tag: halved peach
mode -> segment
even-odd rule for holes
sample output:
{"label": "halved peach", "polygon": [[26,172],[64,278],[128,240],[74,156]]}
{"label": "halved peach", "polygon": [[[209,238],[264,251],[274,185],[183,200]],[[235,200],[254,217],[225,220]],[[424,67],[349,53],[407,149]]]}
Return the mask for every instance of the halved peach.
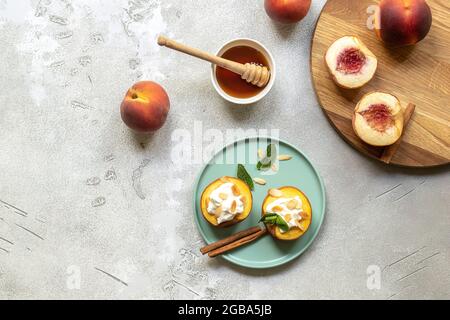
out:
{"label": "halved peach", "polygon": [[364,96],[356,106],[353,117],[353,127],[355,132],[362,140],[370,145],[377,146],[388,146],[393,144],[401,137],[404,124],[403,110],[400,101],[394,96],[390,94],[381,92],[373,92]]}
{"label": "halved peach", "polygon": [[341,87],[348,89],[354,89],[362,87],[372,79],[377,69],[378,64],[376,56],[369,50],[365,44],[360,41],[357,37],[351,36],[345,36],[335,41],[329,48],[326,53],[325,58],[326,64],[336,84]]}
{"label": "halved peach", "polygon": [[[237,178],[226,176],[216,180],[206,187],[201,196],[201,211],[204,218],[212,225],[216,227],[228,227],[244,221],[249,215],[251,213],[253,200],[251,191],[247,184],[243,181]],[[219,224],[217,219],[215,215],[208,212],[208,205],[210,201],[210,197],[211,193],[225,183],[232,183],[236,189],[236,192],[241,195],[241,199],[244,205],[244,209],[242,213],[236,215],[233,220],[229,221]]]}
{"label": "halved peach", "polygon": [[312,219],[312,207],[309,200],[303,192],[297,188],[289,186],[287,186],[276,189],[282,192],[276,198],[269,192],[264,201],[262,207],[262,216],[267,215],[267,207],[273,202],[280,198],[294,198],[297,196],[301,199],[302,203],[302,218],[300,221],[300,227],[292,227],[289,231],[285,232],[281,232],[280,228],[274,225],[266,224],[266,226],[271,235],[276,239],[289,241],[298,239],[305,234],[309,227],[311,223]]}

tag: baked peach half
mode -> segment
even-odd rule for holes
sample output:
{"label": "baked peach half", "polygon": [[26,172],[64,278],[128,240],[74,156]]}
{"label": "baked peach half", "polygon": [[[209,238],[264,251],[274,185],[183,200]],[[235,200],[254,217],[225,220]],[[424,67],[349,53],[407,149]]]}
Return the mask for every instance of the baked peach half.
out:
{"label": "baked peach half", "polygon": [[253,200],[251,190],[245,182],[237,178],[226,176],[216,180],[206,187],[201,196],[201,211],[204,218],[212,225],[216,227],[228,227],[241,222],[247,218],[251,212]]}
{"label": "baked peach half", "polygon": [[360,41],[357,37],[351,36],[346,36],[337,40],[330,46],[325,55],[325,59],[327,67],[335,82],[339,86],[348,89],[354,89],[362,87],[370,81],[374,76],[376,72],[378,64],[376,56],[369,50],[365,44]]}
{"label": "baked peach half", "polygon": [[[296,240],[306,233],[310,226],[312,218],[312,208],[309,200],[303,192],[297,188],[289,186],[285,186],[278,189],[271,189],[265,199],[262,206],[262,216],[269,232],[276,239],[289,241]],[[267,223],[271,219],[266,217],[275,217],[271,222]]]}
{"label": "baked peach half", "polygon": [[374,92],[365,95],[357,105],[354,112],[353,119],[353,127],[356,134],[366,143],[373,146],[388,146],[393,144],[401,137],[404,124],[403,110],[400,101],[394,96],[390,94],[382,92]]}

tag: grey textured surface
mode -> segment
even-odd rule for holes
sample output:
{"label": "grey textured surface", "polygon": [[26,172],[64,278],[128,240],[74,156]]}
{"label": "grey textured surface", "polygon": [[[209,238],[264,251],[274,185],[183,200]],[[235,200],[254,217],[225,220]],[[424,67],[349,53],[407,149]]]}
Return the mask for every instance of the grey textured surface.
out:
{"label": "grey textured surface", "polygon": [[[449,168],[418,171],[387,167],[364,157],[343,142],[330,126],[319,107],[312,88],[309,70],[310,42],[315,22],[325,1],[315,1],[307,18],[296,26],[284,27],[272,23],[265,14],[261,0],[210,1],[42,0],[0,0],[0,86],[0,298],[194,298],[278,298],[282,299],[337,298],[450,298],[450,247]],[[194,121],[201,121],[205,129],[261,128],[280,129],[281,137],[299,146],[318,167],[326,184],[328,200],[327,216],[319,236],[307,253],[289,265],[272,270],[255,271],[238,268],[220,259],[210,261],[197,253],[202,242],[194,224],[192,208],[192,184],[202,164],[181,164],[171,161],[171,135],[177,128],[192,131]],[[160,32],[210,51],[216,51],[225,41],[238,37],[250,37],[261,41],[272,51],[278,64],[278,79],[272,92],[259,104],[245,108],[232,106],[222,100],[211,87],[208,64],[155,47],[154,38]],[[127,88],[141,79],[156,80],[165,86],[171,98],[172,108],[168,122],[162,130],[148,138],[133,135],[121,122],[118,107]],[[369,265],[381,269],[381,288],[370,291],[367,285]],[[74,274],[80,276],[80,287],[71,285]]]}

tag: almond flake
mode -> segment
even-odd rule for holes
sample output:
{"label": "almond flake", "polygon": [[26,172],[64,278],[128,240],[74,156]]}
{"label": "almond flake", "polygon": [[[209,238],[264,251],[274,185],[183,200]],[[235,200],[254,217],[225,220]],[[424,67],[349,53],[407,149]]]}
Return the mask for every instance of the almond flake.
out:
{"label": "almond flake", "polygon": [[237,205],[236,201],[234,200],[232,203],[231,208],[231,212],[234,213],[235,213]]}
{"label": "almond flake", "polygon": [[240,199],[243,204],[244,208],[246,204],[246,197],[245,196],[241,196],[241,198]]}
{"label": "almond flake", "polygon": [[302,211],[300,214],[300,215],[303,219],[307,219],[310,218],[309,214],[305,212]]}
{"label": "almond flake", "polygon": [[289,222],[291,221],[292,217],[290,214],[286,214],[284,218],[286,222],[290,223]]}
{"label": "almond flake", "polygon": [[290,200],[287,204],[287,208],[290,210],[294,210],[297,206],[297,201],[294,199]]}
{"label": "almond flake", "polygon": [[288,155],[279,155],[278,158],[279,161],[287,161],[292,159],[292,156]]}
{"label": "almond flake", "polygon": [[264,157],[264,153],[262,149],[258,149],[257,154],[258,152],[258,157],[261,161]]}
{"label": "almond flake", "polygon": [[297,221],[296,224],[299,229],[304,232],[305,230],[301,224],[299,224],[301,223]]}
{"label": "almond flake", "polygon": [[220,193],[219,196],[222,200],[226,200],[228,197],[228,195],[224,193]]}
{"label": "almond flake", "polygon": [[283,192],[281,190],[277,189],[270,189],[269,193],[271,197],[279,198],[283,196]]}
{"label": "almond flake", "polygon": [[283,211],[283,208],[279,206],[276,206],[272,208],[272,211],[276,212],[280,212]]}
{"label": "almond flake", "polygon": [[232,189],[233,194],[234,196],[238,196],[240,195],[240,191],[237,186],[233,184]]}
{"label": "almond flake", "polygon": [[217,207],[214,213],[214,215],[218,217],[219,216],[221,215],[222,211],[223,211],[221,206]]}
{"label": "almond flake", "polygon": [[266,185],[266,181],[264,179],[258,178],[254,178],[254,180],[253,178],[254,182],[260,185]]}

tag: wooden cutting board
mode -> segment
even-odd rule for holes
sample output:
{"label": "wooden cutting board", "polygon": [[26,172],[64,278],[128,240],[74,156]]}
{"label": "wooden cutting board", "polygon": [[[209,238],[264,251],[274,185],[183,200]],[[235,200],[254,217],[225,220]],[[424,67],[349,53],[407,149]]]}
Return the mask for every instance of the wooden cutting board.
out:
{"label": "wooden cutting board", "polygon": [[[414,46],[397,49],[388,49],[378,40],[373,30],[368,29],[367,24],[370,15],[367,11],[368,7],[379,2],[371,0],[329,0],[324,7],[317,24],[312,42],[311,57],[311,69],[313,82],[320,104],[331,123],[344,139],[359,151],[371,157],[379,159],[383,150],[363,143],[354,133],[351,121],[354,108],[364,94],[374,91],[384,91],[398,96],[404,108],[409,103],[416,104],[416,111],[407,127],[401,144],[390,164],[412,167],[428,167],[449,164],[450,158],[450,0],[427,0],[433,12],[433,23],[430,33],[423,41]],[[378,58],[379,66],[375,78],[366,86],[357,90],[349,90],[341,89],[335,85],[324,63],[324,56],[327,49],[334,41],[345,35],[354,35],[360,38]]]}

